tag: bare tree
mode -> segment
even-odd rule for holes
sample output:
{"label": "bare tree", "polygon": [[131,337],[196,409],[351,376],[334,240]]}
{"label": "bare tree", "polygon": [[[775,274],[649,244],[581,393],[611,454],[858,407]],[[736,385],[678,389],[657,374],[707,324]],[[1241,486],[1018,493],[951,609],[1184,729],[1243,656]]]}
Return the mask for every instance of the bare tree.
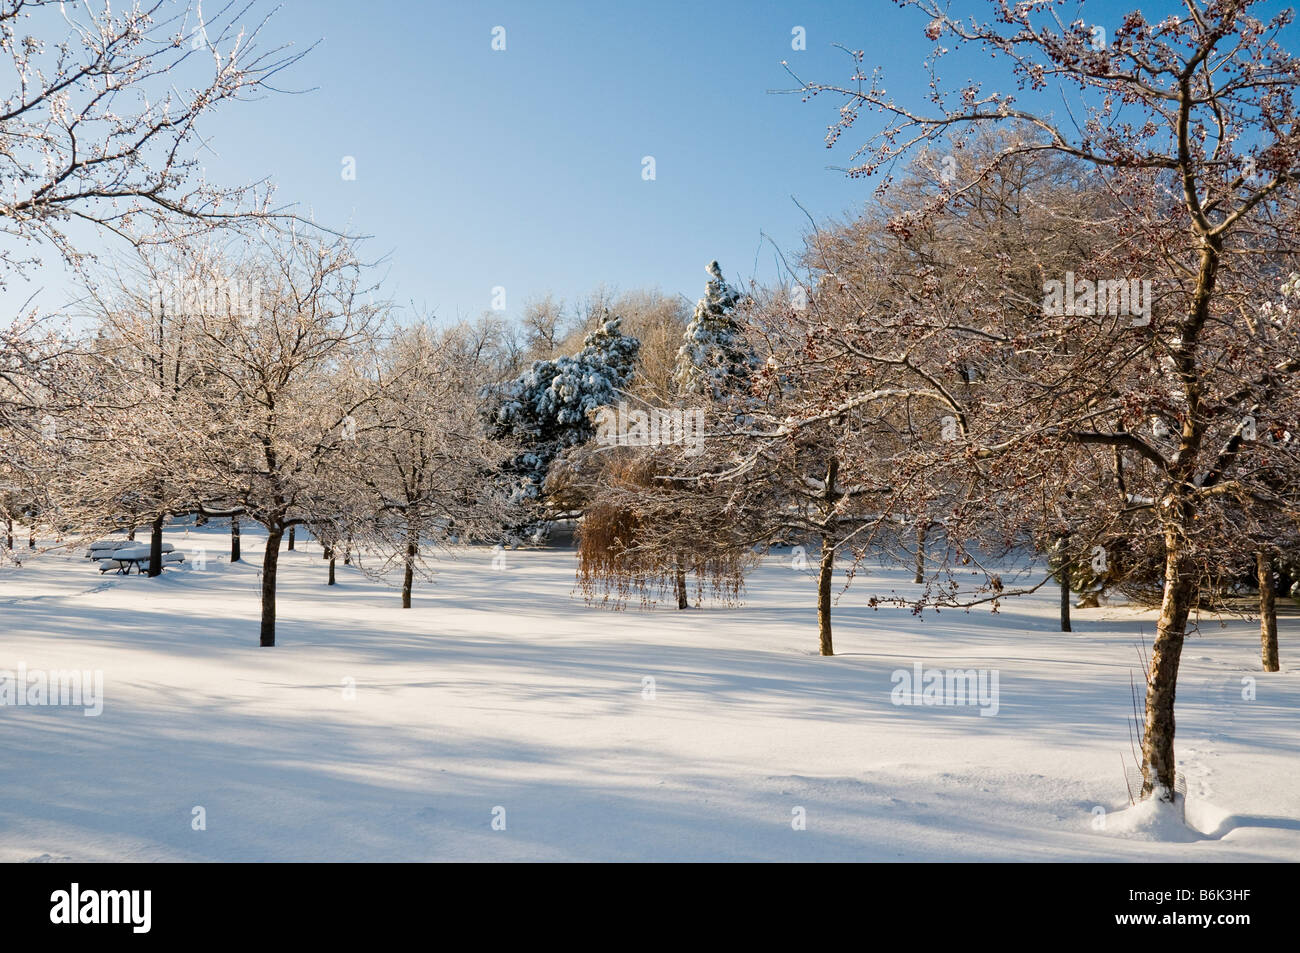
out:
{"label": "bare tree", "polygon": [[41,0],[0,1],[0,51],[12,65],[13,86],[0,103],[0,156],[6,188],[0,202],[0,227],[15,240],[0,255],[0,280],[35,263],[12,250],[35,240],[51,244],[70,265],[80,266],[87,252],[67,226],[85,221],[135,243],[161,239],[159,232],[271,216],[270,190],[260,183],[229,188],[209,184],[199,174],[199,121],[225,103],[272,90],[271,79],[305,55],[282,47],[260,52],[257,45],[266,18],[245,22],[256,6],[250,2],[227,2],[205,17],[197,5],[176,5],[161,0],[120,10]]}
{"label": "bare tree", "polygon": [[525,304],[522,321],[528,358],[532,360],[543,360],[559,355],[561,346],[569,333],[563,302],[548,294],[542,297],[531,300]]}
{"label": "bare tree", "polygon": [[[292,222],[296,217],[272,205],[271,188],[263,181],[227,187],[211,183],[202,176],[200,123],[224,104],[276,90],[273,79],[305,54],[283,46],[261,51],[257,45],[267,19],[253,2],[231,2],[209,7],[206,17],[198,5],[159,1],[117,9],[42,0],[0,0],[0,55],[11,65],[9,89],[0,94],[0,168],[6,187],[0,201],[0,228],[12,239],[0,253],[0,288],[41,262],[40,248],[50,248],[79,273],[93,256],[82,224],[139,246],[169,242],[222,225]],[[51,420],[61,437],[72,437],[71,417],[94,392],[77,389],[83,382],[67,367],[74,339],[24,314],[0,330],[0,431],[32,461],[57,444],[46,438]]]}
{"label": "bare tree", "polygon": [[[1106,181],[1128,213],[1113,231],[1115,250],[1107,261],[1080,263],[1094,304],[1096,283],[1149,278],[1159,291],[1155,309],[1064,309],[1046,297],[1037,338],[995,329],[994,343],[1019,352],[1001,362],[999,386],[1020,403],[997,421],[990,420],[897,351],[875,357],[900,361],[932,401],[949,409],[966,459],[985,462],[999,475],[1083,448],[1108,447],[1132,455],[1153,486],[1148,503],[1164,553],[1162,605],[1150,661],[1142,749],[1143,795],[1174,799],[1174,704],[1180,656],[1198,586],[1220,540],[1232,538],[1222,500],[1244,508],[1286,509],[1289,503],[1256,478],[1253,445],[1244,435],[1262,419],[1284,424],[1294,408],[1297,343],[1290,325],[1282,332],[1285,348],[1257,332],[1258,303],[1263,276],[1283,265],[1296,246],[1296,159],[1300,138],[1293,101],[1300,65],[1276,40],[1291,18],[1289,11],[1264,22],[1253,17],[1251,0],[1208,3],[1187,0],[1186,14],[1151,23],[1131,12],[1102,44],[1087,22],[1062,23],[1046,4],[993,1],[994,21],[958,21],[936,0],[905,0],[928,20],[927,33],[939,43],[981,50],[1014,69],[1024,88],[1074,94],[1080,119],[1068,125],[970,81],[950,91],[935,81],[931,106],[913,109],[892,99],[877,78],[856,71],[850,85],[802,84],[806,94],[839,94],[845,101],[828,139],[833,143],[866,111],[880,112],[886,121],[860,151],[852,175],[875,174],[912,149],[991,124],[1020,123],[1036,129],[1042,140],[1011,151],[1052,151],[1078,159]],[[1154,415],[1171,435],[1163,444],[1137,431]],[[1117,267],[1127,252],[1138,274]],[[1005,301],[1005,291],[989,286],[982,293]],[[949,190],[958,193],[968,183],[955,179]],[[958,329],[944,331],[956,343]]]}
{"label": "bare tree", "polygon": [[231,316],[255,304],[225,268],[220,242],[191,239],[137,249],[135,257],[87,278],[85,297],[95,332],[86,350],[97,384],[71,416],[79,418],[82,453],[64,462],[58,483],[62,512],[84,533],[98,534],[143,522],[151,526],[149,576],[156,577],[163,571],[163,528],[170,515],[193,513],[204,491],[186,454],[195,432],[202,430],[202,392],[196,383],[204,377],[194,340],[194,322],[199,314]]}
{"label": "bare tree", "polygon": [[484,416],[483,384],[477,336],[463,325],[440,333],[426,325],[418,324],[400,329],[379,353],[373,382],[377,398],[364,409],[365,426],[359,429],[355,479],[371,489],[369,507],[380,537],[402,570],[402,607],[410,609],[415,575],[424,563],[425,550],[493,538],[506,521],[506,489],[495,477],[500,466],[514,451],[506,442],[489,440],[481,424]]}
{"label": "bare tree", "polygon": [[260,303],[255,313],[198,314],[191,322],[197,363],[202,367],[203,409],[208,421],[187,451],[188,462],[208,492],[202,511],[214,515],[239,511],[266,527],[267,539],[262,569],[261,646],[275,645],[276,582],[280,544],[291,526],[314,525],[337,516],[336,502],[322,488],[330,471],[348,472],[343,460],[354,450],[362,409],[376,397],[363,368],[385,307],[369,300],[364,265],[344,238],[323,242],[291,235],[284,239],[268,238],[247,260],[240,273],[259,288]]}

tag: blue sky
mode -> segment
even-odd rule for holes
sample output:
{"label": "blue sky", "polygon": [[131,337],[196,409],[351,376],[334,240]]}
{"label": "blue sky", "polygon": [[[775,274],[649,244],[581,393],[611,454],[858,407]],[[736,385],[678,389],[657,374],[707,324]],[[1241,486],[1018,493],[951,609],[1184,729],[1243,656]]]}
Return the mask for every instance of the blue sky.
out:
{"label": "blue sky", "polygon": [[[507,314],[518,314],[526,299],[549,292],[570,302],[602,284],[620,290],[651,286],[695,300],[703,290],[706,264],[716,257],[730,278],[769,280],[776,275],[774,243],[788,254],[797,252],[808,223],[793,196],[817,219],[847,214],[871,198],[873,182],[847,179],[840,170],[867,129],[828,152],[823,139],[840,103],[769,92],[794,87],[782,59],[806,79],[842,81],[853,64],[833,43],[866,50],[866,63],[884,68],[889,90],[916,103],[925,93],[923,20],[887,0],[815,2],[416,2],[392,0],[283,0],[264,41],[319,45],[282,78],[282,86],[312,91],[227,106],[205,126],[211,150],[202,156],[208,177],[227,184],[270,176],[281,198],[329,225],[373,236],[364,246],[369,257],[388,256],[382,271],[390,298],[445,319],[476,316],[491,305],[493,287],[505,287]],[[1133,0],[1090,0],[1062,11],[1099,24],[1116,23]],[[953,13],[988,13],[984,0],[956,0]],[[1164,0],[1145,9],[1151,20],[1182,7]],[[493,27],[505,27],[506,50],[492,50]],[[792,29],[804,27],[807,50],[792,50]],[[644,156],[654,156],[656,179],[642,179]],[[355,159],[355,181],[342,177],[344,156]]]}
{"label": "blue sky", "polygon": [[[527,297],[549,292],[570,301],[603,283],[622,290],[645,285],[698,298],[710,259],[720,260],[730,277],[770,276],[774,269],[768,235],[786,250],[796,249],[807,222],[792,195],[817,217],[840,213],[862,201],[871,188],[826,167],[844,158],[827,152],[822,137],[836,105],[769,93],[795,85],[780,64],[786,58],[805,75],[842,78],[852,62],[831,43],[866,44],[895,67],[919,59],[927,47],[917,27],[909,44],[884,22],[902,24],[891,4],[591,3],[372,3],[359,23],[355,3],[289,1],[277,16],[277,30],[321,43],[292,73],[295,85],[318,87],[312,94],[270,100],[222,117],[223,139],[256,122],[257,152],[224,148],[217,166],[235,178],[273,169],[283,198],[300,202],[324,222],[343,223],[370,236],[370,254],[388,254],[389,294],[445,318],[474,316],[490,306],[493,287],[505,286],[507,310],[516,314]],[[356,158],[356,181],[341,177],[344,155]],[[805,27],[807,51],[791,49],[795,26]],[[505,27],[506,50],[491,49],[494,26]],[[643,157],[654,157],[655,180],[642,179]]]}

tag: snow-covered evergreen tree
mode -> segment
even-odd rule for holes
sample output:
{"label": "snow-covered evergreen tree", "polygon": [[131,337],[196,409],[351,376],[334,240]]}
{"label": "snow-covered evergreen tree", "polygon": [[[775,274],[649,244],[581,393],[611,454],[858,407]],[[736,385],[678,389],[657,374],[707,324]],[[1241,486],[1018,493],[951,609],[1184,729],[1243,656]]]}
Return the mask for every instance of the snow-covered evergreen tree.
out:
{"label": "snow-covered evergreen tree", "polygon": [[527,447],[508,464],[507,471],[518,480],[512,497],[517,500],[539,500],[550,464],[563,450],[588,440],[595,432],[591,417],[595,409],[615,402],[633,376],[640,341],[620,331],[621,319],[605,313],[605,320],[584,339],[584,347],[575,355],[536,361],[526,372],[500,388],[500,403],[490,417],[490,430],[494,435],[515,437]]}
{"label": "snow-covered evergreen tree", "polygon": [[745,344],[742,333],[733,313],[745,297],[727,283],[717,261],[712,261],[705,270],[709,275],[705,296],[700,299],[683,337],[684,342],[678,353],[675,381],[680,392],[687,395],[705,395],[717,399],[747,377],[754,365],[753,355]]}

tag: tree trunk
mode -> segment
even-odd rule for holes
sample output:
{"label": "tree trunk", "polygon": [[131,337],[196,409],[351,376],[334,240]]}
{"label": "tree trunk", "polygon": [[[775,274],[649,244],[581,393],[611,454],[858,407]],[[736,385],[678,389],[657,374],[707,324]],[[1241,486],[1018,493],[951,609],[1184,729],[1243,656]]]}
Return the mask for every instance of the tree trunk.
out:
{"label": "tree trunk", "polygon": [[[1058,583],[1061,587],[1061,632],[1074,632],[1070,624],[1070,571],[1074,568],[1070,563],[1069,553],[1070,541],[1070,533],[1059,533],[1057,539],[1050,565]],[[1079,608],[1084,607],[1081,601]]]}
{"label": "tree trunk", "polygon": [[1166,800],[1174,800],[1176,769],[1174,749],[1176,684],[1187,622],[1194,596],[1194,577],[1191,562],[1185,555],[1180,530],[1169,528],[1165,530],[1166,564],[1163,599],[1147,679],[1147,689],[1142,747],[1143,799],[1154,793]]}
{"label": "tree trunk", "polygon": [[12,517],[8,516],[6,518],[6,547],[9,551],[13,551],[13,522]]}
{"label": "tree trunk", "polygon": [[[1163,599],[1149,668],[1142,745],[1143,798],[1155,795],[1172,802],[1176,796],[1176,764],[1174,746],[1176,685],[1187,620],[1197,592],[1195,567],[1186,547],[1185,532],[1197,514],[1181,492],[1163,500],[1162,508],[1169,512],[1163,528],[1166,558]],[[1176,474],[1181,482],[1189,482],[1190,466],[1196,460],[1204,434],[1197,364],[1197,341],[1200,330],[1209,319],[1223,239],[1217,234],[1202,234],[1197,281],[1188,315],[1183,323],[1173,357],[1188,402],[1178,452],[1179,465]],[[1190,177],[1184,178],[1184,188],[1189,205],[1194,201]]]}
{"label": "tree trunk", "polygon": [[1060,624],[1062,632],[1072,632],[1070,612],[1071,586],[1071,573],[1072,567],[1068,558],[1068,546],[1069,534],[1063,534],[1058,537],[1054,562],[1060,590]]}
{"label": "tree trunk", "polygon": [[348,539],[344,548],[344,565],[351,565],[351,554],[352,540]]}
{"label": "tree trunk", "polygon": [[240,533],[240,526],[238,516],[231,517],[231,553],[230,560],[232,564],[241,560]]}
{"label": "tree trunk", "polygon": [[418,552],[418,535],[416,530],[412,529],[408,534],[406,551],[404,561],[404,572],[402,594],[402,608],[411,608],[411,602],[415,563]]}
{"label": "tree trunk", "polygon": [[35,527],[34,526],[29,529],[29,549],[36,549],[37,544]]}
{"label": "tree trunk", "polygon": [[917,541],[915,561],[915,572],[914,583],[923,584],[925,577],[926,541],[929,526],[928,521],[923,519],[917,522]]}
{"label": "tree trunk", "polygon": [[686,571],[679,556],[677,563],[675,573],[674,586],[677,599],[677,608],[680,610],[688,609],[689,605]]}
{"label": "tree trunk", "polygon": [[280,547],[284,533],[283,528],[269,528],[262,570],[260,647],[270,647],[275,645],[276,587],[276,579]]}
{"label": "tree trunk", "polygon": [[1070,577],[1070,566],[1063,562],[1060,567],[1060,632],[1072,632],[1070,598],[1071,600]]}
{"label": "tree trunk", "polygon": [[1262,551],[1256,554],[1258,583],[1259,588],[1262,661],[1264,672],[1279,672],[1279,661],[1276,607],[1273,576],[1273,561],[1270,554]]}
{"label": "tree trunk", "polygon": [[295,550],[296,526],[294,527],[290,527],[288,534],[288,539],[287,548],[290,552]]}
{"label": "tree trunk", "polygon": [[332,586],[336,585],[336,571],[335,569],[336,561],[331,551],[329,559],[329,566],[328,585]]}
{"label": "tree trunk", "polygon": [[822,656],[834,656],[832,637],[831,616],[831,598],[835,552],[835,545],[829,536],[823,536],[818,583],[818,605],[819,651]]}
{"label": "tree trunk", "polygon": [[128,532],[127,541],[134,541],[136,531],[133,525]]}
{"label": "tree trunk", "polygon": [[163,570],[162,561],[163,527],[165,514],[160,514],[155,517],[151,525],[150,554],[148,576],[154,578],[161,575]]}

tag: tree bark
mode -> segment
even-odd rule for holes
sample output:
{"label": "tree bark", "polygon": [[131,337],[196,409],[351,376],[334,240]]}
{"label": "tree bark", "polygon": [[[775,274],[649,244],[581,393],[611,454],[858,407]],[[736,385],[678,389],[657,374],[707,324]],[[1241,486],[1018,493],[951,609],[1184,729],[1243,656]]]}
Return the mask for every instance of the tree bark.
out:
{"label": "tree bark", "polygon": [[13,551],[13,522],[12,517],[8,516],[6,518],[6,547],[9,551]]}
{"label": "tree bark", "polygon": [[232,564],[241,560],[241,553],[240,526],[238,516],[231,517],[231,553],[230,560]]}
{"label": "tree bark", "polygon": [[415,563],[418,552],[418,535],[416,530],[412,529],[408,534],[407,544],[404,562],[404,572],[402,594],[402,608],[411,608],[411,603]]}
{"label": "tree bark", "polygon": [[291,551],[295,550],[296,526],[294,527],[290,527],[288,534],[287,550]]}
{"label": "tree bark", "polygon": [[819,651],[822,656],[834,656],[831,623],[831,598],[835,552],[834,541],[828,536],[823,536],[818,583],[818,609]]}
{"label": "tree bark", "polygon": [[925,575],[926,541],[929,527],[929,522],[923,519],[917,522],[917,541],[915,561],[915,571],[914,584],[920,584],[924,583]]}
{"label": "tree bark", "polygon": [[160,514],[155,517],[151,525],[150,554],[148,576],[153,579],[163,572],[162,559],[163,527],[165,514]]}
{"label": "tree bark", "polygon": [[335,570],[336,561],[331,552],[329,559],[329,566],[328,585],[332,586],[336,585],[336,568]]}
{"label": "tree bark", "polygon": [[677,601],[677,609],[682,610],[689,608],[689,604],[686,571],[679,556],[676,566],[674,584]]}
{"label": "tree bark", "polygon": [[[1162,605],[1147,678],[1147,693],[1142,747],[1143,799],[1153,794],[1171,802],[1176,798],[1175,709],[1176,685],[1187,620],[1196,594],[1195,566],[1186,549],[1185,532],[1196,516],[1189,500],[1178,491],[1162,502],[1169,515],[1164,525],[1166,562]],[[1208,234],[1198,225],[1201,241],[1197,281],[1187,318],[1183,321],[1173,359],[1186,399],[1183,428],[1172,475],[1184,485],[1189,484],[1204,435],[1201,385],[1197,364],[1198,335],[1209,319],[1222,246],[1222,236]],[[1183,182],[1188,208],[1196,207],[1194,177],[1184,168]],[[1180,114],[1180,137],[1187,136],[1185,112]]]}
{"label": "tree bark", "polygon": [[837,522],[836,506],[840,497],[838,482],[838,458],[833,452],[828,459],[824,483],[823,498],[821,502],[822,518],[821,552],[818,581],[818,609],[819,651],[822,656],[833,656],[831,615],[831,593],[836,545],[830,530]]}
{"label": "tree bark", "polygon": [[269,528],[262,571],[260,647],[271,647],[275,645],[276,598],[276,580],[280,548],[284,533],[282,527]]}
{"label": "tree bark", "polygon": [[1068,535],[1062,535],[1057,541],[1055,562],[1060,592],[1060,624],[1062,632],[1071,632],[1072,628],[1070,611],[1071,587],[1071,566],[1067,557]]}
{"label": "tree bark", "polygon": [[1180,532],[1174,528],[1166,529],[1166,563],[1163,599],[1150,661],[1142,745],[1143,799],[1154,793],[1168,801],[1174,800],[1176,770],[1174,747],[1176,683],[1187,623],[1194,595],[1194,576],[1191,561],[1185,556]]}
{"label": "tree bark", "polygon": [[1261,649],[1263,670],[1267,672],[1279,672],[1279,660],[1276,606],[1273,577],[1273,561],[1270,553],[1260,551],[1256,556],[1260,603]]}
{"label": "tree bark", "polygon": [[1070,578],[1070,568],[1068,564],[1062,563],[1060,570],[1060,631],[1065,632],[1072,632],[1070,599],[1071,599]]}

